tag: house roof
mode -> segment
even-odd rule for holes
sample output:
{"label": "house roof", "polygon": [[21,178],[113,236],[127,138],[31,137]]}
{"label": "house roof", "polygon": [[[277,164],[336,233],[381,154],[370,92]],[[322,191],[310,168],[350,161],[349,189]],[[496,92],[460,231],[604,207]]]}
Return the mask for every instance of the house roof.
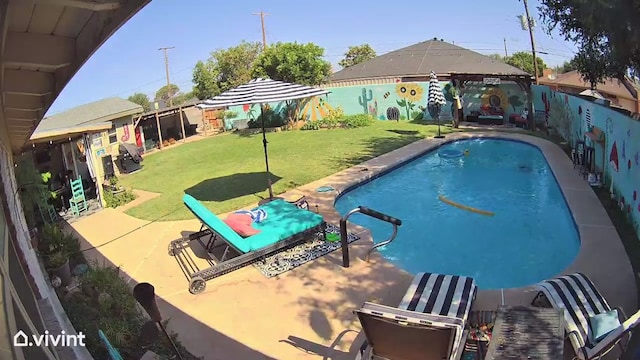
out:
{"label": "house roof", "polygon": [[[582,75],[577,71],[571,71],[566,73],[556,75],[554,78],[544,77],[538,79],[539,84],[571,87],[583,89],[590,89],[590,84],[582,79]],[[603,83],[597,84],[596,89],[601,93],[605,93],[619,97],[629,99],[635,99],[635,96],[629,90],[622,80],[609,78]]]}
{"label": "house roof", "polygon": [[44,118],[36,129],[31,138],[32,140],[42,138],[44,134],[66,129],[73,129],[77,130],[86,126],[87,130],[93,129],[96,123],[104,123],[126,116],[141,114],[143,110],[142,106],[121,98],[116,97],[112,97],[90,103],[78,106],[69,110]]}
{"label": "house roof", "polygon": [[68,0],[45,1],[5,0],[0,2],[0,77],[0,124],[2,128],[0,139],[7,148],[10,144],[14,154],[18,154],[55,100],[71,79],[93,53],[119,28],[151,0],[106,1]]}
{"label": "house roof", "polygon": [[428,76],[432,70],[438,75],[447,75],[453,73],[466,74],[464,73],[495,75],[530,75],[522,70],[490,57],[443,41],[435,40],[428,40],[384,54],[370,60],[341,70],[333,74],[330,79],[332,82],[359,79],[390,77]]}

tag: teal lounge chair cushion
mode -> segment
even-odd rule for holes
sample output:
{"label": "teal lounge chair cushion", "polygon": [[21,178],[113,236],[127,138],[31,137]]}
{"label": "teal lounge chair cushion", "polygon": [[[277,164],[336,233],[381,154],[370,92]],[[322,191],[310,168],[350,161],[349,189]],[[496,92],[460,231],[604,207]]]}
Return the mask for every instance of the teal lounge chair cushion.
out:
{"label": "teal lounge chair cushion", "polygon": [[220,234],[229,243],[239,250],[244,253],[255,251],[274,244],[280,241],[302,232],[318,226],[323,223],[323,217],[311,211],[300,209],[294,205],[280,199],[272,201],[259,207],[267,212],[267,218],[259,223],[254,223],[253,227],[261,231],[260,233],[246,238],[243,238],[197,200],[189,195],[185,194],[183,198],[184,203],[206,226]]}
{"label": "teal lounge chair cushion", "polygon": [[190,195],[186,194],[183,197],[183,202],[204,225],[210,229],[215,231],[227,240],[233,243],[238,242],[244,239],[234,231],[225,223],[196,199]]}
{"label": "teal lounge chair cushion", "polygon": [[323,222],[323,216],[310,211],[301,209],[294,205],[284,200],[278,199],[265,204],[258,208],[265,210],[268,217],[259,223],[254,223],[253,227],[261,231],[260,233],[244,239],[243,247],[237,247],[245,252],[257,250],[293,236],[302,232],[318,226]]}
{"label": "teal lounge chair cushion", "polygon": [[590,317],[589,322],[590,331],[589,338],[592,344],[595,344],[607,336],[610,332],[614,330],[620,326],[618,311],[615,309],[610,311],[598,314]]}

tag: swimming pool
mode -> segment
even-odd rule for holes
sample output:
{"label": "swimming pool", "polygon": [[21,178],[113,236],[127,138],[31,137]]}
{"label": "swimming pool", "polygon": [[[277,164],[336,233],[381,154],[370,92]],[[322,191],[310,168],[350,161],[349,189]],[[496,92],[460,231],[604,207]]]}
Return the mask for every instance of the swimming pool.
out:
{"label": "swimming pool", "polygon": [[[480,288],[493,289],[527,286],[556,275],[568,266],[577,255],[580,243],[576,225],[554,176],[542,153],[537,147],[521,142],[496,139],[473,139],[449,143],[375,179],[342,194],[334,204],[340,215],[362,205],[401,219],[403,223],[394,242],[378,249],[385,258],[397,266],[413,274],[423,271],[475,277]],[[375,242],[384,241],[391,233],[391,225],[357,213],[350,220],[372,230]],[[454,207],[440,200],[441,195],[454,202],[493,213],[493,217]],[[467,156],[446,159],[442,156],[466,151]]]}

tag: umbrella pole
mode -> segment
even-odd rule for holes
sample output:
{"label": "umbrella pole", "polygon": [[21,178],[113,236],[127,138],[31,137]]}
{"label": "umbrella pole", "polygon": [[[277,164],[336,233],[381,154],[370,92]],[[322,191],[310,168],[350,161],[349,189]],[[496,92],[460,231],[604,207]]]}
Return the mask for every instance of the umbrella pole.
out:
{"label": "umbrella pole", "polygon": [[262,125],[262,130],[263,140],[264,152],[265,162],[266,166],[267,180],[269,195],[269,199],[273,199],[273,193],[272,189],[271,176],[269,168],[268,154],[267,149],[267,141],[266,136],[265,121],[263,111],[263,104],[261,104],[260,107],[261,111]]}
{"label": "umbrella pole", "polygon": [[441,134],[440,124],[440,120],[438,115],[437,117],[437,121],[438,131],[436,136],[433,137],[438,139],[442,138],[446,137],[445,136]]}

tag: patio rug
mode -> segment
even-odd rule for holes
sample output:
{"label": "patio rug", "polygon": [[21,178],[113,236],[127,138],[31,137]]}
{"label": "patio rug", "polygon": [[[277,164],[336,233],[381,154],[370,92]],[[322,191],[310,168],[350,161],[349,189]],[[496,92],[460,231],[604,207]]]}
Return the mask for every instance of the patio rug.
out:
{"label": "patio rug", "polygon": [[495,311],[472,311],[469,316],[468,325],[469,334],[466,341],[463,355],[461,360],[482,360],[486,355],[494,324],[497,312]]}
{"label": "patio rug", "polygon": [[[322,237],[322,233],[318,232],[314,235],[314,239],[297,245],[293,247],[274,254],[254,263],[252,265],[268,278],[276,276],[293,269],[336,250],[342,247],[340,241],[334,242],[325,241]],[[327,234],[331,233],[339,235],[340,231],[339,227],[329,223],[328,222],[326,230]],[[347,239],[349,244],[361,238],[353,233],[348,233]]]}

